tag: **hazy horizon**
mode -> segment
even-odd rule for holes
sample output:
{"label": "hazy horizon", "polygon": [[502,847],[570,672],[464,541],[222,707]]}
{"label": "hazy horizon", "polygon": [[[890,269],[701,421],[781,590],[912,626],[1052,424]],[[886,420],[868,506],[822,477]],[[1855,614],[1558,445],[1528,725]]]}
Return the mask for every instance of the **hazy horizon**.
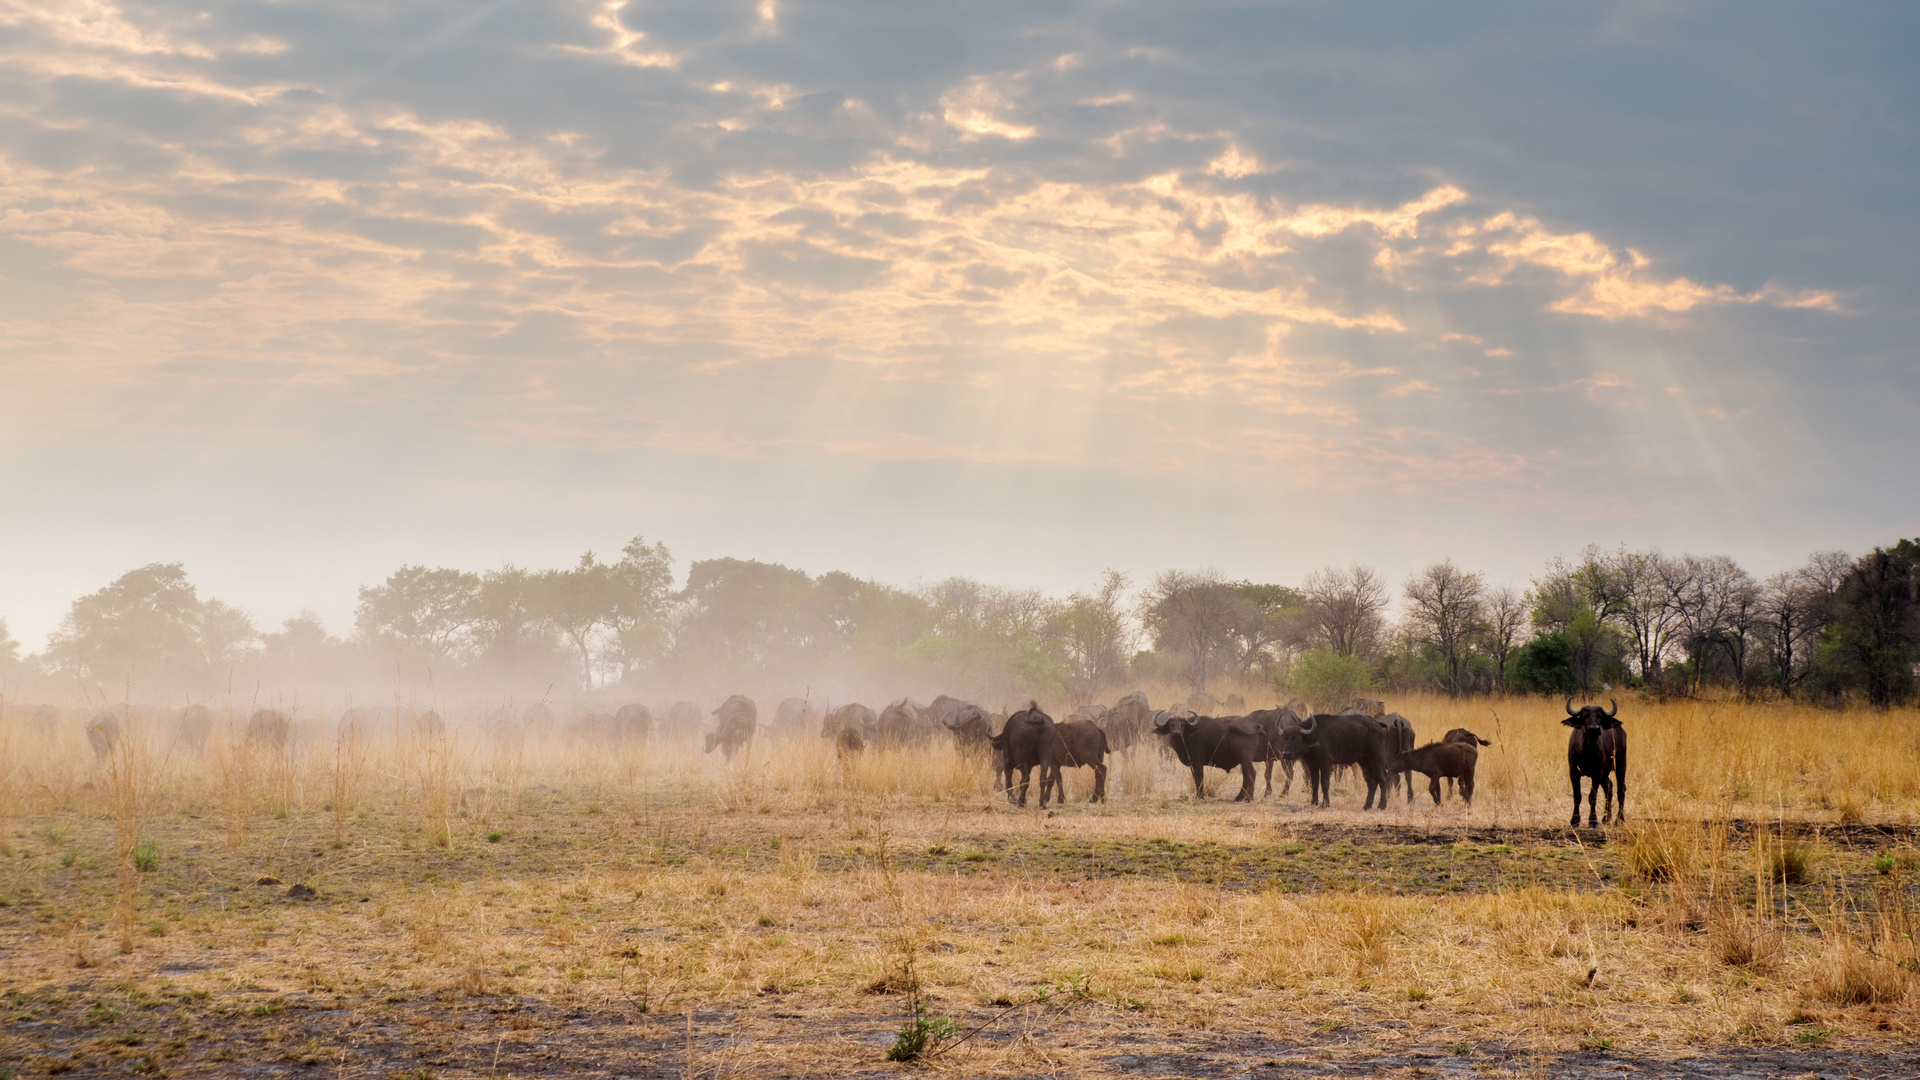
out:
{"label": "hazy horizon", "polygon": [[1761,578],[1827,548],[1859,553],[1920,531],[1920,382],[1915,129],[1920,13],[1903,7],[1619,3],[1573,8],[921,6],[778,2],[239,5],[50,3],[0,10],[0,480],[11,495],[0,618],[34,652],[76,599],[144,563],[183,562],[196,585],[271,628],[304,607],[347,634],[357,591],[404,565],[560,567],[643,534],[687,563],[726,555],[907,585],[958,575],[1057,594],[1091,587],[1100,572],[1212,567],[1230,578],[1295,584],[1310,569],[1361,561],[1394,583],[1441,557],[1516,586],[1590,543],[1732,556]]}

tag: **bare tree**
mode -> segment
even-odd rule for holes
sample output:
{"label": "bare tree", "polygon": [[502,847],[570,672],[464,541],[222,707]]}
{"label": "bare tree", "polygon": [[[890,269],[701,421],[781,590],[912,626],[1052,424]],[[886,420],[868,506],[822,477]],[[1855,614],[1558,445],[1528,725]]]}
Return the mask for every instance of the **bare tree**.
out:
{"label": "bare tree", "polygon": [[1057,615],[1057,623],[1072,669],[1072,676],[1082,686],[1090,699],[1097,698],[1103,686],[1118,686],[1124,677],[1126,660],[1135,639],[1134,628],[1122,604],[1129,582],[1125,574],[1109,569],[1103,574],[1099,588],[1090,593],[1072,593]]}
{"label": "bare tree", "polygon": [[1242,600],[1231,586],[1214,571],[1198,572],[1168,571],[1159,574],[1141,600],[1140,618],[1155,638],[1155,648],[1182,656],[1186,661],[1188,679],[1197,691],[1205,692],[1217,657],[1230,652],[1235,623],[1242,610]]}
{"label": "bare tree", "polygon": [[1750,574],[1728,556],[1685,556],[1660,562],[1661,576],[1672,600],[1681,641],[1693,662],[1689,691],[1696,692],[1703,685],[1707,668],[1716,650],[1726,656],[1733,678],[1743,681],[1750,633],[1758,606],[1759,587]]}
{"label": "bare tree", "polygon": [[1410,578],[1404,588],[1410,624],[1420,638],[1438,648],[1446,668],[1444,686],[1451,697],[1458,697],[1467,687],[1467,673],[1473,639],[1482,622],[1484,584],[1480,575],[1461,570],[1448,559],[1425,568]]}
{"label": "bare tree", "polygon": [[1511,586],[1503,585],[1488,590],[1485,594],[1483,632],[1486,650],[1495,665],[1495,684],[1500,690],[1505,690],[1508,662],[1517,645],[1517,640],[1528,619],[1528,608],[1524,594]]}
{"label": "bare tree", "polygon": [[1364,656],[1372,651],[1383,629],[1383,615],[1388,599],[1388,589],[1375,570],[1356,563],[1347,569],[1325,568],[1311,572],[1303,582],[1301,590],[1317,629],[1329,650],[1339,656]]}

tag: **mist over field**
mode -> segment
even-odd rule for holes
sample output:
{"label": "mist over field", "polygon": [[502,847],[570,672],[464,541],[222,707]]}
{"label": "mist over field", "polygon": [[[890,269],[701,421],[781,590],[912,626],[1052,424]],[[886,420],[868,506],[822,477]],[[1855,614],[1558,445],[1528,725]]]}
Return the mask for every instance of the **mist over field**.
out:
{"label": "mist over field", "polygon": [[1679,0],[1513,3],[665,0],[0,0],[0,1076],[322,1075],[359,1078],[839,1076],[1672,1075],[1920,1075],[1920,129],[1920,6]]}

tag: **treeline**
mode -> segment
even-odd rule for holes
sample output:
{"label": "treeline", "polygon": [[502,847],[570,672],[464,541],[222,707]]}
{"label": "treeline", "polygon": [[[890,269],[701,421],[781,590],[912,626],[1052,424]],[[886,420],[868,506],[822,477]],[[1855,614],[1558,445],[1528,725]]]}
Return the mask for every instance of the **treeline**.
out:
{"label": "treeline", "polygon": [[309,612],[262,634],[244,612],[198,593],[178,563],[143,566],[76,602],[43,654],[23,657],[0,623],[0,675],[11,680],[69,680],[112,697],[135,685],[147,697],[382,686],[487,695],[603,691],[648,695],[815,691],[837,698],[954,691],[997,702],[1028,694],[1054,699],[1101,700],[1141,683],[1261,688],[1327,705],[1370,692],[1581,693],[1609,685],[1679,696],[1711,691],[1887,706],[1913,700],[1920,657],[1920,539],[1858,557],[1830,551],[1761,581],[1729,559],[1590,547],[1573,560],[1557,559],[1524,588],[1499,584],[1442,560],[1395,587],[1367,566],[1317,569],[1293,585],[1230,580],[1210,572],[1166,571],[1139,585],[1109,570],[1089,590],[1059,597],[956,578],[909,590],[830,571],[817,577],[776,564],[726,558],[693,562],[679,587],[667,548],[636,538],[611,562],[587,552],[574,566],[538,571],[509,566],[482,572],[408,565],[360,591],[352,633],[335,637]]}

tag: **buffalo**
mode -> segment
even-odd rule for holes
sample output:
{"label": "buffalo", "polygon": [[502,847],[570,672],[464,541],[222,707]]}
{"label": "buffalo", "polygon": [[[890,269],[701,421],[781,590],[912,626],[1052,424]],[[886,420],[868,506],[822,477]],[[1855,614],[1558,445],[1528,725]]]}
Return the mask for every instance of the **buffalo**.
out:
{"label": "buffalo", "polygon": [[[1610,700],[1611,710],[1604,710],[1596,705],[1587,705],[1575,711],[1569,696],[1564,705],[1569,716],[1561,722],[1571,729],[1567,757],[1573,797],[1573,812],[1570,825],[1578,827],[1582,777],[1590,778],[1588,797],[1588,827],[1597,827],[1600,822],[1625,821],[1627,746],[1625,730],[1616,718],[1617,703]],[[1595,803],[1601,790],[1606,792],[1606,813],[1603,818],[1595,819]],[[1618,789],[1618,809],[1615,813],[1615,785]]]}
{"label": "buffalo", "polygon": [[757,725],[757,708],[753,700],[735,693],[712,712],[717,721],[715,730],[705,737],[705,752],[709,753],[717,747],[722,749],[724,757],[731,759],[736,752],[751,741]]}
{"label": "buffalo", "polygon": [[1126,751],[1147,735],[1153,724],[1153,711],[1144,692],[1135,691],[1121,698],[1108,713],[1105,727],[1111,748],[1116,752]]}
{"label": "buffalo", "polygon": [[879,715],[877,722],[878,741],[885,746],[899,747],[924,745],[929,740],[931,733],[921,719],[920,712],[909,700],[904,698],[887,706]]}
{"label": "buffalo", "polygon": [[91,718],[85,726],[85,733],[96,760],[96,764],[103,764],[119,743],[121,735],[121,726],[119,721],[111,711],[102,711]]}
{"label": "buffalo", "polygon": [[292,723],[286,715],[274,709],[259,709],[250,717],[244,733],[245,743],[251,747],[284,750],[292,740]]}
{"label": "buffalo", "polygon": [[1089,802],[1101,802],[1105,800],[1108,767],[1106,763],[1109,747],[1105,732],[1097,725],[1084,721],[1077,720],[1054,724],[1048,764],[1042,774],[1042,805],[1045,805],[1049,784],[1056,791],[1062,804],[1066,802],[1062,769],[1072,767],[1092,767],[1096,782]]}
{"label": "buffalo", "polygon": [[1242,786],[1234,801],[1250,801],[1254,798],[1255,762],[1262,760],[1267,744],[1267,736],[1260,724],[1243,717],[1181,717],[1168,715],[1152,729],[1191,771],[1197,799],[1204,799],[1204,769],[1210,766],[1230,772],[1238,768],[1242,775]]}
{"label": "buffalo", "polygon": [[[1462,742],[1476,747],[1493,745],[1491,741],[1480,737],[1465,728],[1456,728],[1448,731],[1442,738],[1441,742]],[[1452,794],[1454,786],[1454,781],[1452,777],[1446,777],[1448,793]]]}
{"label": "buffalo", "polygon": [[617,710],[612,719],[612,733],[616,742],[636,742],[648,739],[656,723],[652,714],[644,705],[637,703],[626,703]]}
{"label": "buffalo", "polygon": [[1470,807],[1474,788],[1478,749],[1474,743],[1442,740],[1398,755],[1397,766],[1409,776],[1409,793],[1411,797],[1410,773],[1419,772],[1430,778],[1428,788],[1436,807],[1441,802],[1440,778],[1446,777],[1451,785],[1456,778],[1460,796]]}
{"label": "buffalo", "polygon": [[699,705],[689,701],[682,700],[674,703],[669,707],[661,731],[661,735],[677,738],[691,738],[699,733],[703,725],[703,711]]}
{"label": "buffalo", "polygon": [[1284,774],[1283,795],[1290,791],[1295,764],[1282,756],[1281,749],[1285,731],[1299,726],[1300,718],[1291,708],[1283,706],[1273,709],[1261,710],[1248,714],[1246,719],[1259,725],[1265,738],[1258,760],[1265,762],[1265,796],[1272,796],[1273,767],[1276,761],[1282,765]]}
{"label": "buffalo", "polygon": [[774,720],[770,727],[770,734],[783,738],[791,738],[803,736],[809,733],[816,713],[807,698],[789,697],[781,701],[776,708]]}
{"label": "buffalo", "polygon": [[983,751],[988,749],[993,732],[991,722],[987,713],[977,705],[963,704],[961,708],[952,711],[943,724],[952,735],[956,746],[963,751]]}
{"label": "buffalo", "polygon": [[829,740],[840,740],[840,732],[850,730],[860,735],[860,743],[862,747],[873,738],[877,725],[877,718],[871,709],[858,703],[849,703],[833,709],[828,713],[822,726],[821,736]]}
{"label": "buffalo", "polygon": [[203,757],[212,727],[212,714],[204,704],[193,704],[183,709],[177,718],[177,742],[182,749],[197,758]]}
{"label": "buffalo", "polygon": [[1411,784],[1411,774],[1401,763],[1402,756],[1414,749],[1416,740],[1412,724],[1399,713],[1390,713],[1376,719],[1386,728],[1385,739],[1382,746],[1383,768],[1389,784],[1397,785],[1404,782],[1406,786],[1408,803],[1412,802],[1414,793]]}
{"label": "buffalo", "polygon": [[[1045,808],[1049,794],[1048,775],[1053,755],[1055,721],[1030,700],[1026,708],[1010,716],[999,734],[992,736],[989,744],[1000,755],[999,770],[1003,775],[1003,785],[1009,802],[1025,807],[1032,769],[1040,768],[1042,777],[1040,807]],[[1016,769],[1021,775],[1017,798],[1012,778]]]}
{"label": "buffalo", "polygon": [[1383,775],[1383,747],[1388,734],[1385,726],[1367,717],[1351,714],[1316,714],[1283,734],[1281,751],[1284,758],[1296,760],[1303,765],[1310,788],[1310,805],[1330,806],[1330,783],[1332,770],[1338,766],[1358,765],[1369,787],[1364,809],[1372,809],[1377,796],[1381,809],[1386,807],[1386,788]]}

